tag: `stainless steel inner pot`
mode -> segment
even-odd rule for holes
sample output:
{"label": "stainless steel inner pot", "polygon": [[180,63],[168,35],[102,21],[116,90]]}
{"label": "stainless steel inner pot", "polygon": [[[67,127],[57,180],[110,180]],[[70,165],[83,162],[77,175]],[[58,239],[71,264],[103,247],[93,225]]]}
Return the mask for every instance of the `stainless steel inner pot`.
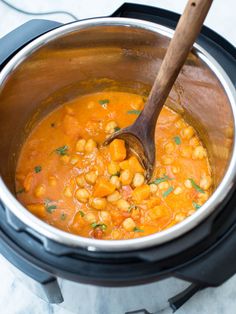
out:
{"label": "stainless steel inner pot", "polygon": [[232,190],[235,178],[236,169],[235,134],[235,90],[227,76],[221,67],[206,51],[196,44],[180,74],[170,96],[172,108],[183,114],[197,129],[208,150],[214,178],[215,191],[208,201],[194,214],[170,229],[142,238],[131,240],[108,241],[84,238],[61,231],[43,222],[26,210],[15,198],[15,187],[14,178],[17,159],[22,143],[36,123],[49,112],[58,106],[76,96],[101,90],[108,89],[127,91],[131,91],[142,94],[148,93],[165,53],[173,31],[165,27],[152,23],[139,20],[122,18],[102,18],[73,23],[60,27],[41,36],[30,43],[14,56],[6,65],[0,73],[0,132],[1,136],[0,145],[0,198],[3,204],[21,220],[25,223],[29,232],[41,235],[67,245],[82,247],[92,250],[108,251],[131,250],[157,245],[173,239],[193,228],[213,212],[216,207],[220,206],[226,197]]}

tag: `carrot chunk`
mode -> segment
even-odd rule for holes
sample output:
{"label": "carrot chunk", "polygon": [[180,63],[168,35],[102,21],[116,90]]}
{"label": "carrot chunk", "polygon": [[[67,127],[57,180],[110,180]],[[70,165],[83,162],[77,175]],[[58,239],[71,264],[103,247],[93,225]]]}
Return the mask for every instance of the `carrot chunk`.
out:
{"label": "carrot chunk", "polygon": [[94,190],[93,195],[96,197],[103,197],[107,196],[111,194],[115,191],[116,187],[110,182],[104,178],[99,178],[96,183],[94,187]]}
{"label": "carrot chunk", "polygon": [[32,213],[40,218],[44,218],[46,215],[45,207],[44,204],[29,204],[25,207],[27,207],[27,209],[29,209]]}
{"label": "carrot chunk", "polygon": [[135,173],[143,173],[144,171],[144,170],[139,161],[138,162],[138,158],[135,156],[131,156],[128,161],[129,161],[129,166],[131,171]]}
{"label": "carrot chunk", "polygon": [[139,203],[140,202],[143,200],[147,199],[150,195],[150,186],[146,184],[143,185],[134,189],[132,196],[134,200],[135,201]]}
{"label": "carrot chunk", "polygon": [[113,161],[123,161],[126,157],[126,151],[125,142],[123,140],[119,139],[114,139],[109,146],[110,154]]}
{"label": "carrot chunk", "polygon": [[127,169],[133,172],[134,173],[144,173],[144,170],[137,158],[136,156],[131,156],[130,158],[119,163],[119,165],[122,170],[126,170]]}

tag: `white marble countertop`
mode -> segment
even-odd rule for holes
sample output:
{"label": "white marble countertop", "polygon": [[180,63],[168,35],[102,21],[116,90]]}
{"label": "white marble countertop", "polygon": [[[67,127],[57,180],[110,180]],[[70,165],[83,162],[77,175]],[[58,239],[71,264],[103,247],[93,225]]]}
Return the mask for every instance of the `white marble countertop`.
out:
{"label": "white marble countertop", "polygon": [[[71,314],[71,313],[55,305],[50,305],[41,300],[30,292],[22,283],[17,280],[10,270],[8,262],[4,258],[0,256],[1,279],[0,292],[0,313],[9,314]],[[39,1],[21,0],[7,0],[22,9],[34,12],[40,12],[60,10],[71,12],[80,19],[96,16],[109,15],[119,7],[124,1],[118,0],[63,0],[51,1],[43,0]],[[236,313],[236,275],[219,287],[214,289],[211,288],[203,290],[196,295],[176,313],[179,314],[206,314],[210,313],[219,314],[232,314]],[[236,8],[236,0],[215,0],[211,10],[206,20],[205,24],[223,36],[236,46],[236,34],[235,30],[236,24],[235,14]],[[27,21],[34,17],[15,12],[0,1],[0,37]],[[133,2],[147,4],[178,12],[182,12],[186,0],[150,0],[146,1],[136,0],[130,0],[126,2]],[[64,14],[48,15],[38,17],[65,22],[73,21],[71,17]],[[165,311],[161,314],[169,314],[171,311]],[[87,314],[93,314],[92,312]]]}

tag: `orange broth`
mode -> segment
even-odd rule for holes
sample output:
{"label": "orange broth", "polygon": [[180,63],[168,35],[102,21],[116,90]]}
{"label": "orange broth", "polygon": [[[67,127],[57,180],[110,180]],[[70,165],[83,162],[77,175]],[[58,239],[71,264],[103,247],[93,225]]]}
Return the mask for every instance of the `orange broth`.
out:
{"label": "orange broth", "polygon": [[144,236],[155,233],[170,227],[183,220],[194,213],[210,196],[212,181],[207,153],[195,131],[180,115],[167,107],[163,108],[158,120],[155,136],[156,142],[156,165],[153,178],[148,184],[145,180],[145,171],[135,156],[128,156],[124,143],[120,140],[112,143],[106,147],[100,147],[106,137],[117,130],[133,123],[144,106],[144,100],[142,96],[136,94],[120,92],[102,92],[83,96],[65,104],[49,114],[34,128],[24,144],[18,162],[16,176],[16,191],[19,201],[30,211],[48,224],[73,234],[100,239],[130,239]]}

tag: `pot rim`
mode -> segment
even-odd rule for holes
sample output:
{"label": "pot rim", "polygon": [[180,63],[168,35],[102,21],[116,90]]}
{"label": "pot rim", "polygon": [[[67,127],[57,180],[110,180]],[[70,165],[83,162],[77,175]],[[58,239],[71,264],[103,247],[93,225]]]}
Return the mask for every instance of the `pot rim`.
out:
{"label": "pot rim", "polygon": [[[49,225],[35,216],[22,205],[9,190],[4,183],[2,177],[0,177],[0,198],[4,206],[9,209],[12,213],[26,225],[25,230],[41,238],[44,243],[49,239],[68,246],[85,248],[89,251],[102,251],[106,252],[119,251],[130,251],[153,246],[159,245],[172,240],[182,235],[195,227],[212,213],[217,206],[221,203],[232,190],[236,176],[236,135],[235,131],[236,111],[236,95],[234,87],[226,73],[216,60],[204,49],[200,45],[195,43],[193,50],[197,55],[212,71],[216,76],[224,89],[230,103],[233,117],[234,137],[231,159],[225,174],[221,182],[214,192],[205,204],[193,214],[181,222],[166,230],[140,238],[125,240],[100,240],[82,237],[68,233]],[[97,18],[75,22],[61,26],[42,35],[32,41],[17,53],[4,67],[0,73],[0,83],[1,89],[4,88],[4,83],[7,79],[9,74],[32,53],[49,42],[61,36],[71,32],[88,28],[102,26],[117,26],[139,28],[163,35],[169,38],[173,37],[174,31],[168,28],[158,24],[137,19],[125,18],[115,18]]]}

